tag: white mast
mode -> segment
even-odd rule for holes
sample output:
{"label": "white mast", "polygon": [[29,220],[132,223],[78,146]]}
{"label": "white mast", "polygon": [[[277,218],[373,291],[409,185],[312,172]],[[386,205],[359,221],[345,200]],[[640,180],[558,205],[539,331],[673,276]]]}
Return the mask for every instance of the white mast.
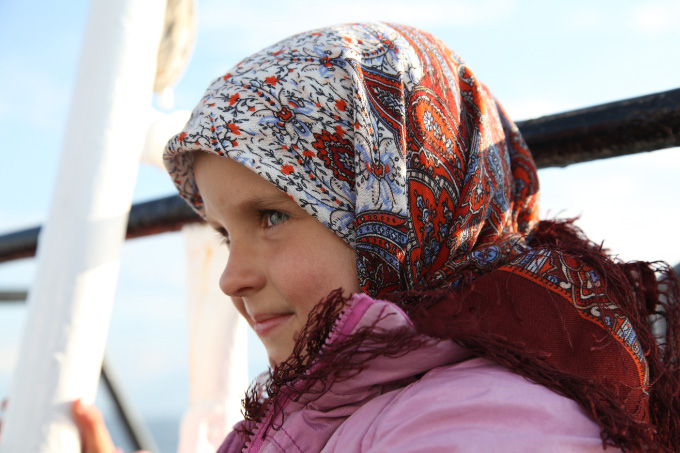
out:
{"label": "white mast", "polygon": [[138,118],[139,112],[148,113],[156,69],[156,57],[164,23],[165,0],[92,0],[90,8],[56,182],[47,221],[41,234],[37,254],[38,264],[35,283],[28,297],[28,312],[17,365],[13,378],[0,452],[80,452],[78,433],[71,421],[70,404],[76,397],[92,401],[95,395],[119,268],[119,258],[147,126],[145,118]]}

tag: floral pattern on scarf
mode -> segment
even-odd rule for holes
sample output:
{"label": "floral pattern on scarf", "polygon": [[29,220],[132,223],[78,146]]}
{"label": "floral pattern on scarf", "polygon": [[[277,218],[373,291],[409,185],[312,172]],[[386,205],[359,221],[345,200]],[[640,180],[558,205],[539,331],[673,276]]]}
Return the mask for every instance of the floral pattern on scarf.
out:
{"label": "floral pattern on scarf", "polygon": [[462,60],[431,35],[407,26],[380,24],[354,24],[299,34],[269,47],[240,62],[233,70],[212,82],[183,132],[168,142],[164,163],[182,195],[200,215],[204,208],[192,174],[193,151],[206,151],[233,158],[273,183],[356,250],[361,287],[368,295],[377,296],[419,287],[433,279],[453,281],[465,274],[479,275],[501,265],[523,248],[523,238],[537,221],[538,184],[535,166],[518,130]]}

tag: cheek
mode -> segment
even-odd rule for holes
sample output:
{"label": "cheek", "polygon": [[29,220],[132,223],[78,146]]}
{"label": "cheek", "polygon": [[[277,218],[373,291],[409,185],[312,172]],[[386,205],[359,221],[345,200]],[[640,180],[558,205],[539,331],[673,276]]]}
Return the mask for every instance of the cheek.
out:
{"label": "cheek", "polygon": [[278,270],[277,285],[279,290],[299,315],[306,321],[307,316],[317,303],[326,298],[331,291],[342,287],[346,294],[358,292],[359,288],[354,259],[354,253],[342,243],[329,247],[327,242],[318,243],[319,241],[307,240],[302,243],[294,244],[289,242],[286,246],[286,253],[276,254],[277,257],[289,257],[278,262],[272,262],[272,270]]}
{"label": "cheek", "polygon": [[240,314],[240,315],[244,317],[251,327],[253,326],[253,323],[250,317],[248,316],[243,299],[240,297],[230,297],[234,306]]}
{"label": "cheek", "polygon": [[318,302],[330,292],[330,289],[326,289],[329,277],[323,262],[315,260],[313,256],[304,255],[292,260],[287,260],[275,266],[279,271],[279,276],[275,280],[279,291],[282,295],[303,320],[306,320],[308,314]]}

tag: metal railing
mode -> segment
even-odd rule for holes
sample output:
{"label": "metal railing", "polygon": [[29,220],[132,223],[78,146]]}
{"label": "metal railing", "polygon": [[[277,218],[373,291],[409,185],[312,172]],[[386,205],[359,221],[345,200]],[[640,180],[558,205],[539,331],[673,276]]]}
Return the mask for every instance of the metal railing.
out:
{"label": "metal railing", "polygon": [[[539,168],[559,166],[680,146],[680,89],[668,91],[523,121],[517,123]],[[132,238],[179,230],[184,224],[201,221],[198,217],[177,194],[152,201],[136,204],[131,208],[126,238]],[[40,226],[0,235],[0,262],[35,256]]]}

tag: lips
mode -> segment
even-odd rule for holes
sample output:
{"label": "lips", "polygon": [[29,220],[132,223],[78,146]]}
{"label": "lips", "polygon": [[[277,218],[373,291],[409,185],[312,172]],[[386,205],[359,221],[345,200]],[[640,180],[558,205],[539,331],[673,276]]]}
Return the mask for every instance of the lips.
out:
{"label": "lips", "polygon": [[285,313],[287,314],[275,315],[257,315],[252,318],[254,322],[253,328],[257,335],[261,337],[265,336],[285,323],[294,315],[291,313]]}

